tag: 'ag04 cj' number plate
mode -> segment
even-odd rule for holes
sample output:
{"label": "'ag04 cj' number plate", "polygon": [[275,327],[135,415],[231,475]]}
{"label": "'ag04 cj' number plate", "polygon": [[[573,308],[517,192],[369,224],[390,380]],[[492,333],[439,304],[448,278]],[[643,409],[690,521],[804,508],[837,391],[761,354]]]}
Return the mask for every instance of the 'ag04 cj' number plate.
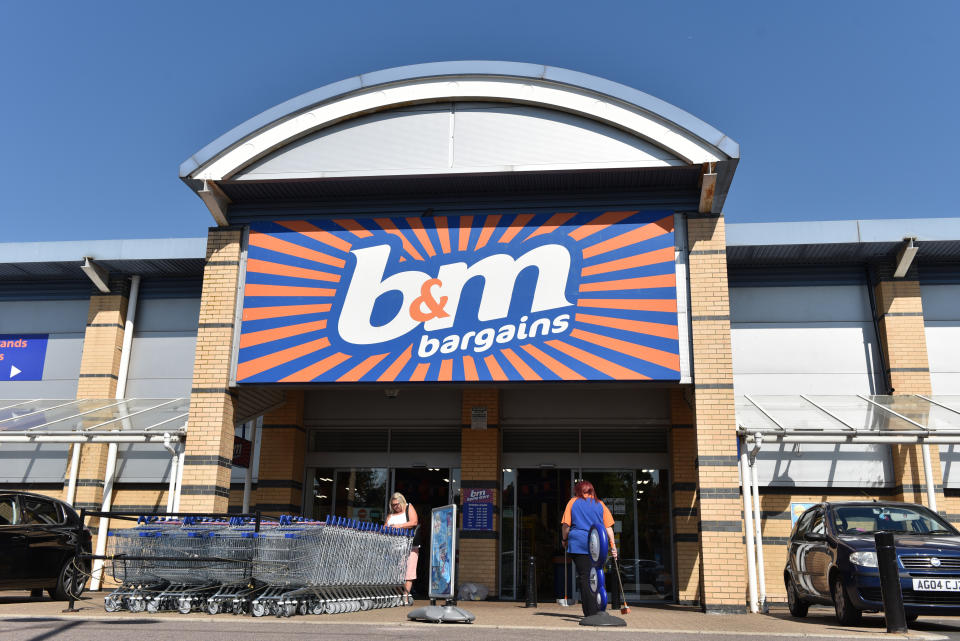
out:
{"label": "'ag04 cj' number plate", "polygon": [[918,591],[960,591],[960,579],[930,578],[925,578],[921,579],[913,578],[913,590]]}

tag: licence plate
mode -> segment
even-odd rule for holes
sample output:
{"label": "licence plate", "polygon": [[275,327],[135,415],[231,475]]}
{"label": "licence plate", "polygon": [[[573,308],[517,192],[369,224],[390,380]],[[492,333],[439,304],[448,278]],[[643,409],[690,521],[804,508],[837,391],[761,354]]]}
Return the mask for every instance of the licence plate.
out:
{"label": "licence plate", "polygon": [[913,578],[913,590],[918,591],[960,591],[960,579],[930,578]]}

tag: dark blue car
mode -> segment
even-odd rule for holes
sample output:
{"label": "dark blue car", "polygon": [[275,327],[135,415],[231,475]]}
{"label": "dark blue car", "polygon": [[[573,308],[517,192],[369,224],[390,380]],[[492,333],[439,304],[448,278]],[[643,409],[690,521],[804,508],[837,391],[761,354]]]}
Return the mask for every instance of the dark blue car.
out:
{"label": "dark blue car", "polygon": [[791,534],[784,577],[790,612],[795,617],[805,617],[810,604],[832,604],[841,625],[853,625],[859,622],[862,612],[882,611],[882,601],[875,548],[874,534],[878,531],[891,531],[895,533],[900,581],[908,622],[922,614],[939,615],[960,615],[960,532],[938,515],[921,505],[889,502],[844,502],[820,504],[805,511],[798,520]]}

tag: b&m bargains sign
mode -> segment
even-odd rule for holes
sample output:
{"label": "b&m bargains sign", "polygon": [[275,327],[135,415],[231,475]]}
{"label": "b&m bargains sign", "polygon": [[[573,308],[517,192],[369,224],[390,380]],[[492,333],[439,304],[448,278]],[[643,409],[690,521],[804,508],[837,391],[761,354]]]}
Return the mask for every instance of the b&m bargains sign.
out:
{"label": "b&m bargains sign", "polygon": [[390,218],[343,218],[253,223],[250,230],[237,371],[238,383],[594,380],[678,380],[680,368],[676,305],[673,216],[670,212],[588,211],[535,214],[525,213]]}

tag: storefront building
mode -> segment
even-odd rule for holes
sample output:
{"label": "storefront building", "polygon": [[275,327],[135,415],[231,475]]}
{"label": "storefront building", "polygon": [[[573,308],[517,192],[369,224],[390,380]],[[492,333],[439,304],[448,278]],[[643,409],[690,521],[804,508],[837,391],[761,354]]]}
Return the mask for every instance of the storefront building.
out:
{"label": "storefront building", "polygon": [[[421,513],[455,501],[462,509],[458,578],[482,584],[501,600],[525,597],[527,559],[536,557],[538,596],[553,601],[563,579],[558,520],[576,478],[590,479],[613,513],[630,599],[694,603],[710,611],[745,611],[747,581],[737,408],[779,395],[959,395],[960,225],[956,219],[725,226],[723,206],[739,157],[738,144],[707,124],[653,97],[599,78],[544,66],[469,61],[404,67],[349,79],[290,100],[229,131],[181,165],[182,180],[203,199],[216,223],[206,239],[0,244],[0,340],[10,344],[0,371],[0,431],[19,420],[19,432],[84,413],[84,409],[37,399],[140,399],[128,418],[166,411],[142,433],[184,425],[165,445],[158,436],[124,444],[45,442],[2,443],[0,484],[70,498],[76,506],[101,507],[106,493],[115,509],[330,514],[382,521],[390,493],[402,491]],[[768,600],[783,600],[782,553],[793,504],[849,496],[925,500],[918,446],[779,444],[758,453]],[[958,521],[950,474],[953,445],[932,456],[940,510]],[[25,339],[45,347],[26,358]]]}

